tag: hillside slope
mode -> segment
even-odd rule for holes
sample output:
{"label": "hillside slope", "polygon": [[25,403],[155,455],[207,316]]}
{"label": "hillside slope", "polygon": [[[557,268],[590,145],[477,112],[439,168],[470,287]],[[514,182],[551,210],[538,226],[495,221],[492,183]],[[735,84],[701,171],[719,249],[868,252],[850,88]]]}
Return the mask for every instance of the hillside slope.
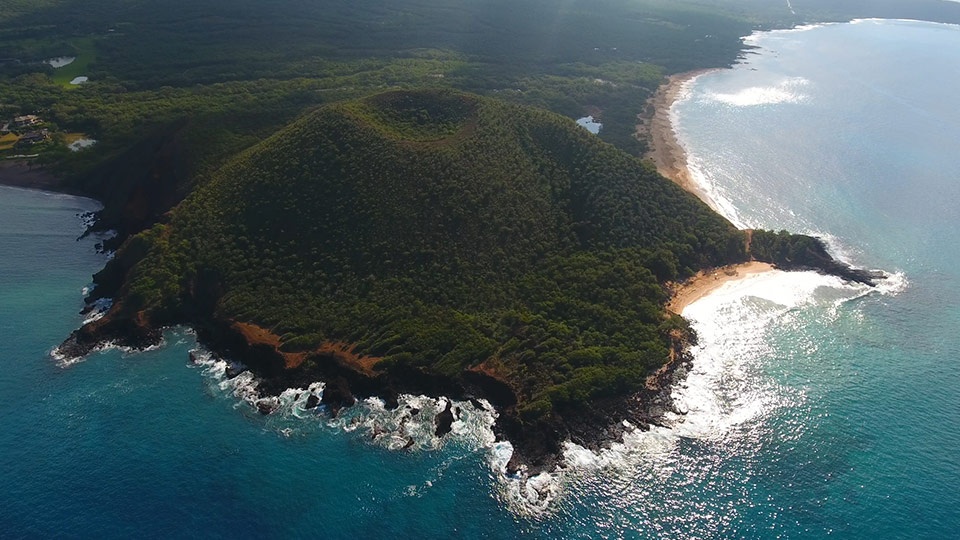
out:
{"label": "hillside slope", "polygon": [[97,278],[100,294],[117,298],[108,316],[77,332],[71,340],[80,349],[107,338],[140,344],[152,341],[161,325],[190,322],[211,345],[242,359],[277,387],[318,376],[342,381],[343,403],[325,395],[332,408],[350,404],[350,393],[387,395],[400,391],[444,392],[485,397],[499,407],[505,434],[548,433],[548,456],[569,433],[568,421],[604,400],[643,391],[648,376],[665,364],[686,334],[685,322],[664,312],[664,282],[687,276],[702,268],[746,260],[744,234],[696,199],[635,160],[558,115],[462,93],[426,90],[392,92],[321,108],[232,160],[173,211],[166,221],[131,239]]}

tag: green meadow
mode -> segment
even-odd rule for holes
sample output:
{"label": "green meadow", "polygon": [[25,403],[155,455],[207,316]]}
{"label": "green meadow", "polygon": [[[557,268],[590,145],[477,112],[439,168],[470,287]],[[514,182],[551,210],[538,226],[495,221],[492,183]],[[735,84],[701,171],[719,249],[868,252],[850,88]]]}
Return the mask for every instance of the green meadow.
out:
{"label": "green meadow", "polygon": [[77,85],[70,85],[71,81],[78,77],[87,75],[90,65],[96,60],[96,49],[94,39],[90,37],[73,40],[71,44],[76,50],[74,55],[76,58],[73,62],[63,67],[56,69],[53,75],[54,82],[61,86],[70,87],[74,87]]}

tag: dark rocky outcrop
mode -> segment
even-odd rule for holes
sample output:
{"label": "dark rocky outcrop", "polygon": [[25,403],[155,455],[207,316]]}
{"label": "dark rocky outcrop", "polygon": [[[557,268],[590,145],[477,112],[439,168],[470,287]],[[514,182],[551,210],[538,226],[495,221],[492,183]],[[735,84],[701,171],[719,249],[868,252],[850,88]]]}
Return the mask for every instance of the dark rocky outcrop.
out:
{"label": "dark rocky outcrop", "polygon": [[826,245],[821,239],[807,235],[793,234],[784,231],[776,232],[761,230],[748,231],[749,238],[750,253],[756,260],[772,264],[779,269],[789,271],[800,271],[811,270],[830,275],[835,275],[848,281],[875,286],[878,279],[884,279],[885,273],[855,268],[831,256]]}
{"label": "dark rocky outcrop", "polygon": [[279,407],[279,401],[274,397],[267,397],[259,399],[255,402],[258,412],[263,415],[267,415],[271,414],[276,411]]}
{"label": "dark rocky outcrop", "polygon": [[454,420],[454,415],[451,409],[452,405],[451,401],[447,400],[445,408],[434,418],[435,430],[435,435],[438,437],[443,437],[451,431]]}
{"label": "dark rocky outcrop", "polygon": [[[517,410],[518,397],[509,383],[483,364],[456,377],[447,377],[402,365],[383,370],[368,367],[374,363],[335,347],[321,347],[314,351],[287,354],[281,351],[278,337],[259,327],[208,318],[192,322],[202,344],[219,355],[244,364],[260,378],[258,389],[262,397],[254,403],[259,413],[269,416],[280,405],[275,397],[288,388],[304,388],[318,380],[327,383],[321,398],[313,394],[307,397],[306,408],[311,409],[323,404],[333,417],[360,399],[373,396],[384,398],[386,405],[395,409],[399,393],[422,394],[447,397],[445,408],[434,418],[435,435],[442,438],[451,432],[453,422],[462,412],[449,400],[468,401],[478,409],[485,409],[481,397],[491,403],[499,414],[494,429],[497,439],[510,441],[515,450],[507,470],[512,473],[522,470],[532,474],[553,469],[562,462],[562,441],[569,440],[593,450],[620,439],[625,429],[622,423],[625,419],[642,429],[660,422],[661,411],[670,409],[669,394],[675,370],[691,361],[684,353],[685,337],[674,342],[673,360],[649,378],[645,391],[629,397],[597,400],[589,407],[566,409],[533,422],[521,420]],[[74,332],[60,347],[65,354],[84,355],[106,341],[137,349],[159,344],[160,334],[141,313],[129,318],[118,304],[105,317]],[[409,415],[414,416],[422,412],[412,407]]]}
{"label": "dark rocky outcrop", "polygon": [[181,201],[188,192],[190,165],[187,157],[188,149],[183,139],[188,120],[170,125],[156,128],[142,139],[115,157],[80,176],[66,179],[64,187],[91,195],[103,202],[104,208],[96,214],[97,219],[92,231],[115,230],[117,235],[105,243],[106,250],[115,250],[131,235],[143,230],[163,219],[164,214]]}
{"label": "dark rocky outcrop", "polygon": [[57,349],[58,354],[71,358],[82,357],[102,346],[109,343],[140,350],[157,345],[161,342],[161,332],[148,321],[143,313],[138,313],[131,316],[116,316],[123,310],[119,304],[113,307],[103,318],[87,324],[73,332]]}
{"label": "dark rocky outcrop", "polygon": [[337,377],[327,382],[320,402],[327,407],[330,412],[331,416],[336,417],[341,409],[352,406],[356,403],[356,399],[351,392],[349,385],[344,377]]}

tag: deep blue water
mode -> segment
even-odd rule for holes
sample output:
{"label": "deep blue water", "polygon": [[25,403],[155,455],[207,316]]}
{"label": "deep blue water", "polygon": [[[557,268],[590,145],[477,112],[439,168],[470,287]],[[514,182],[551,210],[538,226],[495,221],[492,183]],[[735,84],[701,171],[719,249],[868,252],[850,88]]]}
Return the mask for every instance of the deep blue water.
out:
{"label": "deep blue water", "polygon": [[[702,337],[695,369],[675,394],[685,415],[676,415],[672,428],[633,435],[600,456],[571,447],[572,470],[521,484],[498,473],[505,449],[490,443],[489,416],[467,409],[454,437],[442,444],[428,436],[429,421],[381,411],[376,402],[359,407],[336,422],[302,409],[295,393],[284,395],[281,413],[263,418],[244,399],[244,385],[219,378],[223,364],[191,365],[187,356],[195,341],[185,329],[169,330],[164,348],[135,355],[111,349],[69,365],[50,357],[50,350],[81,323],[82,290],[105,259],[93,252],[94,239],[76,240],[83,228],[77,213],[97,207],[92,200],[0,187],[0,300],[0,537],[178,536],[368,538],[623,538],[946,538],[960,531],[960,259],[956,230],[960,222],[960,99],[954,93],[960,86],[960,29],[942,25],[896,22],[866,22],[751,37],[760,48],[735,69],[700,77],[675,112],[694,165],[729,216],[743,225],[794,229],[826,235],[832,247],[856,264],[895,274],[877,293],[812,274],[766,274],[737,283],[687,308]],[[426,412],[438,405],[424,398],[409,398]],[[414,451],[397,450],[409,435],[415,439]],[[550,502],[532,503],[537,487]]]}

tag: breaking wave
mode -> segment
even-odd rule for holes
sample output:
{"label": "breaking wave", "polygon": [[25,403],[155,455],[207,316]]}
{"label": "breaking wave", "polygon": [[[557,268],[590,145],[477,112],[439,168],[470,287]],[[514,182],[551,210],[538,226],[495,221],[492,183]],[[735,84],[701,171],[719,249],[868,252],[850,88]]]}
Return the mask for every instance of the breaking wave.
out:
{"label": "breaking wave", "polygon": [[[673,409],[664,413],[664,425],[642,430],[625,421],[622,439],[597,452],[569,442],[564,445],[562,468],[534,475],[507,473],[507,465],[514,451],[509,441],[497,441],[493,429],[497,416],[489,402],[452,401],[448,398],[401,394],[397,408],[389,410],[380,398],[367,398],[331,417],[322,405],[310,409],[307,401],[321,399],[325,385],[319,381],[302,388],[291,388],[274,397],[261,397],[257,378],[243,367],[198,349],[191,352],[192,364],[202,371],[213,394],[236,398],[235,406],[254,416],[266,412],[264,424],[286,438],[310,430],[330,430],[354,435],[370,444],[394,451],[437,451],[451,444],[469,452],[484,452],[494,480],[495,496],[515,514],[536,517],[555,514],[565,496],[601,476],[605,479],[629,476],[637,467],[668,468],[683,439],[723,441],[741,426],[752,425],[786,407],[801,406],[805,398],[802,390],[780,386],[762,371],[772,351],[769,332],[809,308],[834,318],[840,305],[868,294],[895,294],[906,288],[906,279],[900,272],[889,276],[876,288],[845,282],[837,277],[810,272],[786,272],[774,270],[730,282],[709,295],[687,306],[682,314],[690,320],[700,339],[692,351],[694,362],[688,373],[683,367],[678,370],[680,381],[672,391]],[[450,402],[455,419],[450,435],[436,437],[434,419]]]}
{"label": "breaking wave", "polygon": [[771,30],[761,30],[755,31],[750,35],[743,38],[743,43],[747,45],[757,46],[761,39],[766,41],[773,37],[780,35],[801,33],[829,26],[833,26],[844,23],[831,23],[819,23],[798,25],[791,28],[787,28]]}
{"label": "breaking wave", "polygon": [[768,337],[769,330],[798,310],[818,305],[827,306],[838,300],[853,299],[871,288],[866,286],[846,283],[838,277],[821,275],[815,272],[793,272],[769,271],[729,283],[686,308],[682,313],[692,324],[698,335],[698,345],[691,350],[695,360],[686,380],[675,388],[672,395],[676,411],[667,413],[668,423],[678,435],[699,438],[718,438],[734,427],[773,412],[779,407],[797,404],[794,396],[784,395],[784,390],[758,374],[764,360],[772,352]]}
{"label": "breaking wave", "polygon": [[[342,409],[335,417],[329,415],[324,405],[308,406],[308,402],[322,399],[325,383],[317,381],[304,388],[288,388],[276,396],[260,396],[258,379],[241,364],[222,359],[202,349],[193,349],[190,362],[208,379],[208,388],[213,394],[235,398],[234,408],[243,408],[250,414],[262,414],[268,427],[287,437],[303,432],[319,429],[353,434],[377,446],[396,451],[433,451],[452,444],[469,451],[487,450],[491,467],[506,484],[506,466],[512,454],[512,446],[506,442],[497,442],[493,430],[497,415],[492,405],[485,400],[458,401],[443,396],[436,398],[423,395],[401,394],[398,399],[399,406],[389,410],[383,400],[373,397],[358,401],[354,406]],[[436,436],[435,417],[446,408],[449,402],[454,418],[450,433],[441,438]]]}
{"label": "breaking wave", "polygon": [[[100,319],[109,311],[113,304],[113,300],[110,298],[100,298],[93,302],[89,307],[89,311],[86,312],[82,325],[85,325]],[[84,296],[88,294],[85,289]]]}
{"label": "breaking wave", "polygon": [[[708,205],[726,218],[738,228],[743,229],[748,227],[730,197],[718,182],[714,181],[713,175],[704,164],[702,159],[687,151],[687,167],[690,177],[707,200]],[[686,148],[685,143],[681,143]]]}
{"label": "breaking wave", "polygon": [[[564,468],[528,478],[518,477],[506,482],[505,499],[515,511],[531,514],[552,512],[571,487],[596,481],[598,473],[603,482],[634,476],[640,467],[655,471],[669,471],[673,466],[682,441],[692,439],[722,444],[746,426],[755,426],[784,408],[801,406],[806,398],[803,389],[783,387],[763,371],[773,351],[769,332],[805,313],[837,318],[838,306],[869,294],[897,294],[908,285],[902,273],[890,274],[875,287],[846,282],[837,277],[810,272],[787,272],[772,270],[728,283],[709,295],[687,306],[683,313],[691,322],[698,335],[698,343],[691,351],[694,361],[688,373],[680,367],[679,380],[672,393],[673,410],[664,412],[664,426],[652,426],[645,431],[624,422],[626,430],[621,440],[597,452],[569,442],[564,445]],[[503,465],[510,458],[501,458]]]}
{"label": "breaking wave", "polygon": [[[201,372],[211,395],[233,399],[233,407],[264,422],[264,427],[286,438],[325,430],[350,435],[371,445],[400,452],[437,451],[452,445],[460,451],[482,453],[492,474],[494,496],[517,515],[540,518],[562,511],[564,499],[597,481],[608,482],[634,477],[638,468],[655,475],[670,469],[684,440],[723,441],[741,426],[754,425],[782,408],[802,405],[805,398],[802,390],[780,387],[762,369],[771,352],[769,331],[804,310],[836,306],[875,291],[884,294],[895,294],[906,287],[906,279],[899,273],[888,277],[876,288],[847,283],[838,278],[810,272],[769,271],[729,283],[687,307],[683,312],[699,334],[699,344],[691,351],[695,359],[691,369],[679,368],[680,381],[672,392],[674,410],[665,412],[664,425],[642,430],[625,421],[622,439],[597,452],[568,442],[564,446],[562,468],[534,475],[507,473],[507,465],[514,451],[509,441],[497,441],[493,429],[498,414],[485,400],[461,401],[408,394],[399,396],[399,406],[390,410],[380,398],[367,398],[331,417],[323,406],[312,407],[307,404],[322,399],[325,384],[318,381],[301,388],[288,388],[276,396],[262,397],[258,379],[241,364],[222,359],[202,349],[191,350],[191,366]],[[455,417],[450,433],[443,438],[435,435],[435,417],[449,405]],[[58,359],[64,367],[78,360]],[[829,316],[836,316],[836,310],[820,309]],[[413,496],[424,486],[411,486]]]}
{"label": "breaking wave", "polygon": [[121,345],[113,341],[102,343],[85,355],[79,356],[75,356],[64,354],[59,345],[49,351],[49,355],[55,362],[58,367],[63,368],[67,368],[73,365],[83,362],[92,355],[103,351],[114,350],[119,350],[125,356],[134,355],[157,350],[164,348],[166,344],[165,338],[161,338],[160,342],[155,345],[139,349]]}

